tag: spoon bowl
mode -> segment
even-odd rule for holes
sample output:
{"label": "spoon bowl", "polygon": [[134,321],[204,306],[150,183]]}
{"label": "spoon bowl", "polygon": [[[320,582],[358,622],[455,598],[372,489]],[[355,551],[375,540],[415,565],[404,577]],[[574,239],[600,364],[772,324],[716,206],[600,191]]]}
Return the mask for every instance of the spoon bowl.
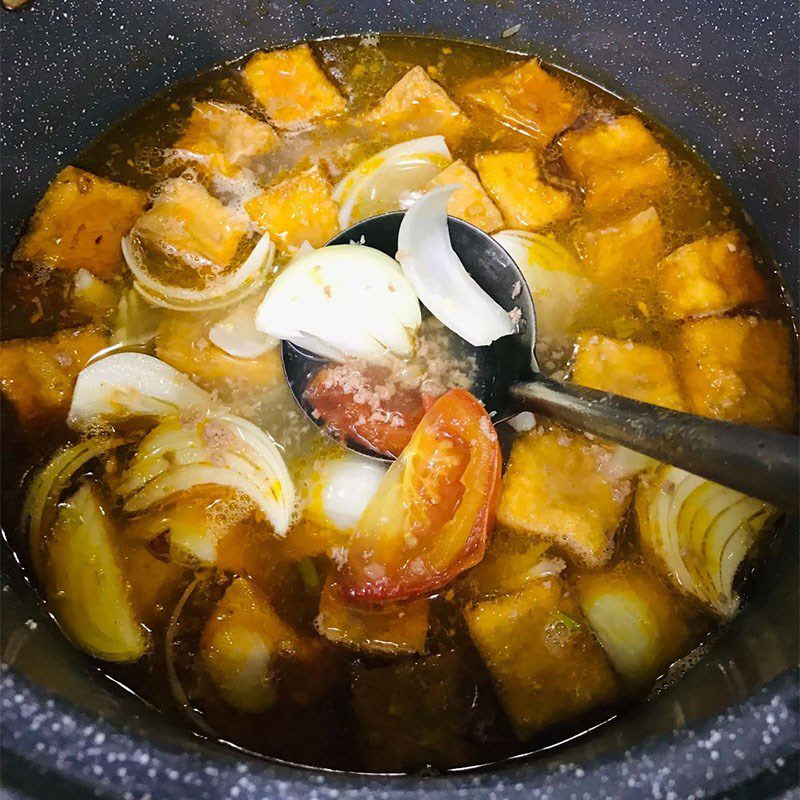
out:
{"label": "spoon bowl", "polygon": [[[460,219],[448,217],[448,226],[452,246],[470,275],[482,289],[506,311],[519,308],[520,318],[517,333],[500,339],[485,347],[475,347],[453,335],[458,359],[474,358],[477,368],[470,391],[478,398],[496,422],[503,421],[514,413],[508,406],[509,383],[519,376],[539,371],[535,356],[536,318],[530,290],[519,268],[508,253],[490,236],[478,228]],[[391,212],[361,221],[337,235],[326,246],[359,243],[380,250],[394,259],[398,248],[398,234],[405,212]],[[328,361],[284,340],[281,345],[284,371],[293,395],[306,415],[319,427],[323,427],[323,420],[316,418],[306,396],[306,390],[316,374]],[[391,456],[379,453],[350,438],[346,446],[355,452],[384,460],[394,460]]]}

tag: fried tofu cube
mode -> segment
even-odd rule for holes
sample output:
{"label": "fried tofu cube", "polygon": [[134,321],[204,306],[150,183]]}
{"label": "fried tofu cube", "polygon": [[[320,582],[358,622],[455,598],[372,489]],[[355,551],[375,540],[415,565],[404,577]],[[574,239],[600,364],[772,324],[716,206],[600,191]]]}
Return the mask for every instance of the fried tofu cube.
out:
{"label": "fried tofu cube", "polygon": [[462,136],[470,125],[470,121],[442,87],[432,79],[421,66],[416,66],[404,75],[365,116],[365,121],[378,127],[401,139],[413,136],[442,135],[451,140],[456,140]]}
{"label": "fried tofu cube", "polygon": [[553,138],[572,124],[580,113],[581,104],[578,98],[557,78],[542,68],[535,58],[511,69],[480,78],[467,84],[464,89],[467,97],[496,114],[504,124],[528,134],[541,146],[546,146]]}
{"label": "fried tofu cube", "polygon": [[766,282],[756,269],[746,238],[739,231],[731,231],[714,237],[704,237],[677,249],[661,262],[659,269],[663,307],[667,317],[671,319],[685,319],[690,317],[720,314],[744,304],[762,301],[766,298]]}
{"label": "fried tofu cube", "polygon": [[207,192],[203,186],[196,182],[178,178],[165,182],[153,202],[152,208],[139,218],[134,229],[136,235],[150,242],[171,255],[190,260],[201,259],[223,267],[228,266],[232,261],[248,228],[247,220],[243,215],[228,207]]}
{"label": "fried tofu cube", "polygon": [[254,157],[265,154],[275,148],[280,140],[274,129],[268,124],[253,117],[234,105],[212,101],[203,101],[195,103],[185,131],[173,146],[175,150],[182,151],[211,170],[230,177],[236,175],[241,167],[246,167]]}
{"label": "fried tofu cube", "polygon": [[207,621],[201,637],[200,652],[202,663],[223,699],[233,708],[246,713],[261,713],[273,704],[277,695],[275,660],[280,657],[305,660],[313,654],[310,643],[282,621],[271,607],[266,598],[250,580],[237,577],[230,585]]}
{"label": "fried tofu cube", "polygon": [[605,564],[613,554],[614,535],[622,519],[631,491],[629,481],[614,479],[606,470],[611,451],[581,435],[556,426],[549,429],[539,427],[517,437],[512,446],[508,467],[504,476],[497,516],[498,523],[516,533],[529,535],[552,543],[572,559],[592,568]]}
{"label": "fried tofu cube", "polygon": [[61,331],[49,338],[23,339],[8,340],[0,343],[0,391],[15,407],[19,420],[26,426],[59,419],[65,417],[71,401],[72,393],[77,376],[91,356],[103,349],[107,344],[105,336],[95,327]]}
{"label": "fried tofu cube", "polygon": [[662,581],[643,566],[624,562],[603,573],[584,574],[578,578],[578,595],[580,606],[616,671],[627,683],[640,687],[652,681],[675,659],[687,651],[689,640],[689,628],[676,600]]}
{"label": "fried tofu cube", "polygon": [[319,614],[316,621],[317,628],[321,635],[333,642],[366,653],[390,654],[394,655],[424,653],[427,634],[430,600],[424,598],[406,603],[369,606],[353,604],[341,595],[335,583],[328,581],[320,597]]}
{"label": "fried tofu cube", "polygon": [[474,695],[465,684],[463,662],[457,653],[447,652],[421,658],[396,660],[388,665],[370,665],[363,662],[355,664],[352,674],[352,699],[367,767],[375,771],[411,771],[432,763],[449,766],[462,764],[469,752],[464,732],[468,725],[471,701]]}
{"label": "fried tofu cube", "polygon": [[494,681],[504,709],[520,739],[526,739],[539,730],[613,700],[618,692],[617,681],[600,646],[596,642],[561,578],[533,582],[522,593],[482,602],[466,608],[464,614],[470,634]]}
{"label": "fried tofu cube", "polygon": [[575,359],[573,365],[572,379],[574,383],[679,411],[687,411],[671,354],[654,346],[615,339],[590,332],[579,334]]}
{"label": "fried tofu cube", "polygon": [[159,326],[156,336],[156,351],[159,358],[208,388],[218,388],[218,384],[238,385],[245,384],[256,386],[266,391],[283,380],[283,371],[279,347],[269,350],[259,357],[250,359],[238,358],[230,355],[208,340],[208,323],[191,315],[166,317]]}
{"label": "fried tofu cube", "polygon": [[345,100],[317,63],[308,45],[304,44],[291,49],[257,53],[252,56],[243,70],[244,79],[255,97],[275,126],[282,129],[291,129],[305,126],[319,119],[342,113],[346,107]]}
{"label": "fried tofu cube", "polygon": [[476,156],[476,166],[482,182],[500,209],[509,227],[538,230],[572,215],[574,201],[569,193],[551,186],[542,179],[536,156],[532,151],[483,153]]}
{"label": "fried tofu cube", "polygon": [[585,189],[585,207],[592,215],[625,208],[634,209],[659,196],[666,189],[671,177],[669,155],[637,117],[628,114],[608,122],[600,121],[585,129],[568,133],[561,140],[562,152],[568,167]]}
{"label": "fried tofu cube", "polygon": [[44,264],[51,267],[73,271],[84,269],[101,278],[110,277],[126,269],[121,250],[121,239],[130,231],[136,220],[144,211],[147,200],[147,193],[99,177],[69,165],[59,173],[38,204],[28,229],[13,254],[13,259]]}
{"label": "fried tofu cube", "polygon": [[797,422],[797,397],[793,350],[789,330],[782,322],[752,317],[718,318],[713,317],[684,323],[678,335],[674,353],[679,377],[684,387],[690,408],[696,414],[734,422],[776,429],[795,430]]}
{"label": "fried tofu cube", "polygon": [[663,235],[661,223],[655,209],[651,207],[629,218],[610,226],[586,232],[577,238],[576,244],[586,268],[587,277],[604,286],[615,289],[624,289],[649,280],[655,271],[655,267],[664,254]]}
{"label": "fried tofu cube", "polygon": [[564,561],[549,554],[549,543],[526,536],[513,535],[505,531],[494,532],[486,553],[481,562],[465,574],[463,585],[469,595],[478,599],[510,594],[520,591],[530,582],[550,575],[557,574],[565,567]]}
{"label": "fried tofu cube", "polygon": [[279,183],[246,204],[246,211],[259,228],[268,231],[273,239],[284,249],[297,248],[306,240],[314,247],[321,247],[339,231],[338,206],[332,198],[333,187],[318,165]]}
{"label": "fried tofu cube", "polygon": [[449,215],[464,220],[489,233],[495,232],[504,226],[504,221],[500,211],[485,191],[477,176],[461,159],[452,163],[429,182],[425,191],[440,186],[457,185],[461,187],[454,192],[450,199],[447,210]]}

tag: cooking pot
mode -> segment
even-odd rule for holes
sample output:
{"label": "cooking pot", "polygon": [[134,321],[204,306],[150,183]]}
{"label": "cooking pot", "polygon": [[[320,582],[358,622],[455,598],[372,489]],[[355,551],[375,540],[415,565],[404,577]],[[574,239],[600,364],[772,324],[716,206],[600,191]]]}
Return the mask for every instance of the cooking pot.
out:
{"label": "cooking pot", "polygon": [[[33,0],[20,10],[2,14],[4,89],[2,188],[2,255],[6,261],[21,226],[54,174],[110,123],[168,85],[255,48],[280,46],[302,39],[365,32],[409,32],[475,40],[536,55],[589,78],[637,103],[698,149],[737,196],[773,255],[796,306],[798,278],[798,86],[796,5],[788,0],[721,1],[619,0],[494,0],[239,0],[233,2],[186,0]],[[788,520],[751,585],[747,606],[676,684],[594,731],[523,759],[450,775],[379,778],[301,769],[257,758],[193,736],[111,683],[65,640],[44,612],[5,542],[3,551],[2,654],[3,778],[13,797],[146,799],[217,798],[443,798],[609,798],[768,797],[782,795],[795,783],[798,767],[798,531],[796,518]]]}

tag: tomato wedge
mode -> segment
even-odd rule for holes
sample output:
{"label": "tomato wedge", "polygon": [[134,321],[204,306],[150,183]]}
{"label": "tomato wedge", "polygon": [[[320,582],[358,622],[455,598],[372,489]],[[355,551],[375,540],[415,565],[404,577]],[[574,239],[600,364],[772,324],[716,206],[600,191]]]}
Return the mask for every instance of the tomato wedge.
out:
{"label": "tomato wedge", "polygon": [[330,434],[344,440],[349,439],[385,455],[398,456],[410,441],[414,431],[433,399],[423,394],[418,390],[398,388],[388,393],[383,385],[386,376],[380,369],[370,368],[360,371],[359,384],[351,387],[337,379],[337,372],[343,368],[326,366],[319,370],[306,389],[306,397]]}
{"label": "tomato wedge", "polygon": [[346,563],[342,566],[339,578],[341,592],[352,599],[375,603],[405,600],[434,592],[483,558],[495,517],[499,494],[501,471],[501,454],[496,432],[485,409],[468,391],[454,388],[440,397],[426,413],[403,452],[387,472],[374,498],[361,517],[351,538]]}

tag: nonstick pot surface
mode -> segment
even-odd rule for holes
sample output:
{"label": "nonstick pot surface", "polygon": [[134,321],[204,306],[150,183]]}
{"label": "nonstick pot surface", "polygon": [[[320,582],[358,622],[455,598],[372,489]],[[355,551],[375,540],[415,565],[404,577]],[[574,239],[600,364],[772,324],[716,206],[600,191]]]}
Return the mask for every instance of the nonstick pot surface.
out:
{"label": "nonstick pot surface", "polygon": [[[793,2],[672,3],[661,0],[586,2],[479,2],[386,0],[382,3],[322,0],[244,0],[235,4],[169,0],[135,3],[100,0],[34,0],[23,11],[2,13],[4,84],[2,214],[2,254],[7,259],[19,227],[54,174],[107,125],[164,87],[219,62],[251,50],[308,38],[370,31],[411,32],[483,41],[539,55],[631,98],[698,149],[733,190],[774,255],[792,296],[797,297],[797,29]],[[380,779],[302,771],[248,757],[180,731],[91,670],[86,659],[68,645],[36,601],[6,548],[3,553],[2,657],[13,666],[2,673],[4,776],[7,786],[34,797],[182,798],[417,797],[569,797],[772,796],[793,785],[798,768],[798,569],[797,521],[792,519],[753,587],[751,602],[697,665],[674,687],[593,734],[529,760],[471,774],[432,778]],[[502,31],[521,24],[513,38],[503,39]]]}

